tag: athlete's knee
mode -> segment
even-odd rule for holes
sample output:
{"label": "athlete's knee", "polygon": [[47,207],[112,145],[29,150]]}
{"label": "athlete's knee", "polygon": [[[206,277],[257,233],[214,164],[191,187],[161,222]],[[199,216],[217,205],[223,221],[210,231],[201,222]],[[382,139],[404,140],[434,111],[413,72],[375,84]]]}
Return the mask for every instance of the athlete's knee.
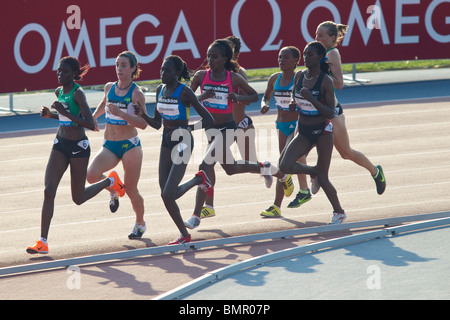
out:
{"label": "athlete's knee", "polygon": [[214,167],[214,165],[211,165],[204,162],[202,162],[199,166],[199,171],[204,171],[209,179],[215,180]]}
{"label": "athlete's knee", "polygon": [[279,163],[279,170],[284,173],[290,173],[289,170],[290,172],[290,167],[285,163],[283,161]]}
{"label": "athlete's knee", "polygon": [[318,181],[320,186],[324,186],[330,183],[328,174],[318,171],[317,176]]}
{"label": "athlete's knee", "polygon": [[238,171],[236,165],[232,165],[224,164],[222,166],[226,174],[230,176],[235,174],[239,172]]}
{"label": "athlete's knee", "polygon": [[279,160],[279,170],[284,173],[291,173],[292,169],[292,164],[285,156],[284,158]]}
{"label": "athlete's knee", "polygon": [[177,188],[164,188],[164,190],[162,190],[161,195],[162,200],[166,203],[175,201],[176,189]]}
{"label": "athlete's knee", "polygon": [[56,196],[56,189],[52,187],[46,186],[44,189],[44,198],[47,200],[54,200]]}
{"label": "athlete's knee", "polygon": [[353,150],[351,149],[338,149],[338,151],[342,159],[347,160],[351,160],[353,157]]}
{"label": "athlete's knee", "polygon": [[351,153],[340,153],[342,159],[347,160],[351,160],[352,158],[352,157]]}
{"label": "athlete's knee", "polygon": [[212,170],[214,166],[210,164],[208,164],[204,161],[202,161],[202,162],[199,166],[199,170],[201,170],[207,173],[211,171]]}
{"label": "athlete's knee", "polygon": [[84,196],[80,195],[72,195],[72,199],[73,201],[76,205],[80,205],[84,203],[84,201],[85,203]]}
{"label": "athlete's knee", "polygon": [[87,182],[91,184],[95,183],[101,180],[102,176],[102,174],[97,172],[93,170],[90,170],[88,169],[86,177]]}
{"label": "athlete's knee", "polygon": [[125,184],[125,191],[127,195],[130,199],[132,201],[133,201],[136,199],[138,200],[143,197],[141,196],[137,187],[127,187]]}

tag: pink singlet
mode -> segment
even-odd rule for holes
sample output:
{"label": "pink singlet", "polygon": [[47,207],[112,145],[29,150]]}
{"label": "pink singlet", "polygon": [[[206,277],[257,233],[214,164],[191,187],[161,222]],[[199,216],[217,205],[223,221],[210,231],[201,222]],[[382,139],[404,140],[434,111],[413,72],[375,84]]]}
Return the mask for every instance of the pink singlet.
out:
{"label": "pink singlet", "polygon": [[203,92],[212,89],[215,91],[215,97],[204,100],[202,102],[206,109],[211,113],[231,113],[233,108],[233,104],[228,98],[229,93],[233,92],[231,73],[230,71],[227,71],[227,76],[224,81],[218,82],[211,80],[210,75],[212,70],[208,70],[205,75],[201,85],[201,92]]}

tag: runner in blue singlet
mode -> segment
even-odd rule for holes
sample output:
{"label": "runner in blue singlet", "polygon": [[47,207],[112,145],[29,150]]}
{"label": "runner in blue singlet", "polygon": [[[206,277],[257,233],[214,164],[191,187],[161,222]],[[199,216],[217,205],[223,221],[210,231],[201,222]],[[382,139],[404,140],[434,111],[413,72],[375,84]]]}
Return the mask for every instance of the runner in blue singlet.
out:
{"label": "runner in blue singlet", "polygon": [[[106,126],[104,133],[104,143],[102,148],[95,157],[88,170],[88,182],[92,183],[102,179],[103,173],[117,166],[119,162],[123,163],[125,191],[130,200],[136,216],[134,227],[128,237],[130,239],[137,239],[141,238],[146,229],[144,218],[144,201],[138,190],[138,183],[140,176],[143,154],[141,145],[136,128],[145,129],[147,124],[143,118],[134,114],[133,104],[145,105],[145,97],[141,89],[133,81],[139,77],[141,71],[135,55],[129,51],[124,51],[117,56],[115,65],[118,81],[106,83],[104,91],[105,95],[93,114],[95,121],[100,115],[105,114]],[[114,190],[110,190],[110,209],[113,213],[118,209],[119,203],[118,199],[123,193],[117,194]]]}
{"label": "runner in blue singlet", "polygon": [[[264,114],[268,112],[271,98],[274,97],[277,110],[276,128],[278,129],[279,151],[281,155],[284,148],[294,136],[294,132],[297,126],[298,114],[295,110],[291,111],[289,106],[295,78],[295,70],[300,59],[300,52],[297,47],[289,46],[281,49],[278,56],[278,61],[281,72],[277,72],[270,76],[264,95],[261,102],[261,113]],[[281,204],[284,196],[290,196],[293,190],[292,176],[288,175],[285,180],[281,180],[277,181],[274,204],[260,214],[265,217],[277,217],[281,216]],[[312,198],[307,188],[306,178],[304,178],[304,183],[299,178],[300,189],[293,203],[296,203],[295,208]],[[306,186],[303,194],[301,188]],[[291,193],[285,193],[290,188]],[[303,174],[298,176],[305,177]]]}

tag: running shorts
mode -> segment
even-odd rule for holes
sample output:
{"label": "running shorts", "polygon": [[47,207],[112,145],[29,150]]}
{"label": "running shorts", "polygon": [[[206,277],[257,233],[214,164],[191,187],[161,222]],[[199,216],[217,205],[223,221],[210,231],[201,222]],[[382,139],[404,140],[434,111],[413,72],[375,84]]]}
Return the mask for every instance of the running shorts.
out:
{"label": "running shorts", "polygon": [[54,141],[52,150],[58,151],[63,153],[69,158],[77,158],[90,157],[90,144],[88,139],[85,135],[81,140],[69,140],[57,135]]}
{"label": "running shorts", "polygon": [[103,145],[103,147],[109,150],[115,154],[119,159],[122,159],[123,155],[128,151],[136,147],[141,146],[140,138],[137,136],[132,138],[131,139],[118,141],[104,140]]}

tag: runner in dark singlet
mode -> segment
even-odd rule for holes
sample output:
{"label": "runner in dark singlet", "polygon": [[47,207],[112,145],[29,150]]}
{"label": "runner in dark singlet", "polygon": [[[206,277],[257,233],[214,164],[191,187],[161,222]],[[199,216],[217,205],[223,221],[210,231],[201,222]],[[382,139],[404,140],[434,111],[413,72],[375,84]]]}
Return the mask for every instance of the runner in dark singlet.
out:
{"label": "runner in dark singlet", "polygon": [[[293,100],[290,108],[298,108],[300,114],[299,119],[299,131],[295,138],[290,142],[280,162],[280,170],[287,173],[296,174],[306,174],[315,177],[327,196],[333,208],[333,216],[330,223],[342,223],[346,217],[345,213],[341,206],[335,189],[329,180],[328,174],[333,147],[333,127],[330,120],[334,117],[334,90],[332,80],[327,74],[328,66],[325,62],[326,51],[324,46],[319,42],[315,41],[310,43],[305,47],[303,56],[307,70],[296,72],[296,84],[293,90]],[[318,156],[316,167],[307,166],[297,162],[298,158],[307,154],[316,145]]]}

